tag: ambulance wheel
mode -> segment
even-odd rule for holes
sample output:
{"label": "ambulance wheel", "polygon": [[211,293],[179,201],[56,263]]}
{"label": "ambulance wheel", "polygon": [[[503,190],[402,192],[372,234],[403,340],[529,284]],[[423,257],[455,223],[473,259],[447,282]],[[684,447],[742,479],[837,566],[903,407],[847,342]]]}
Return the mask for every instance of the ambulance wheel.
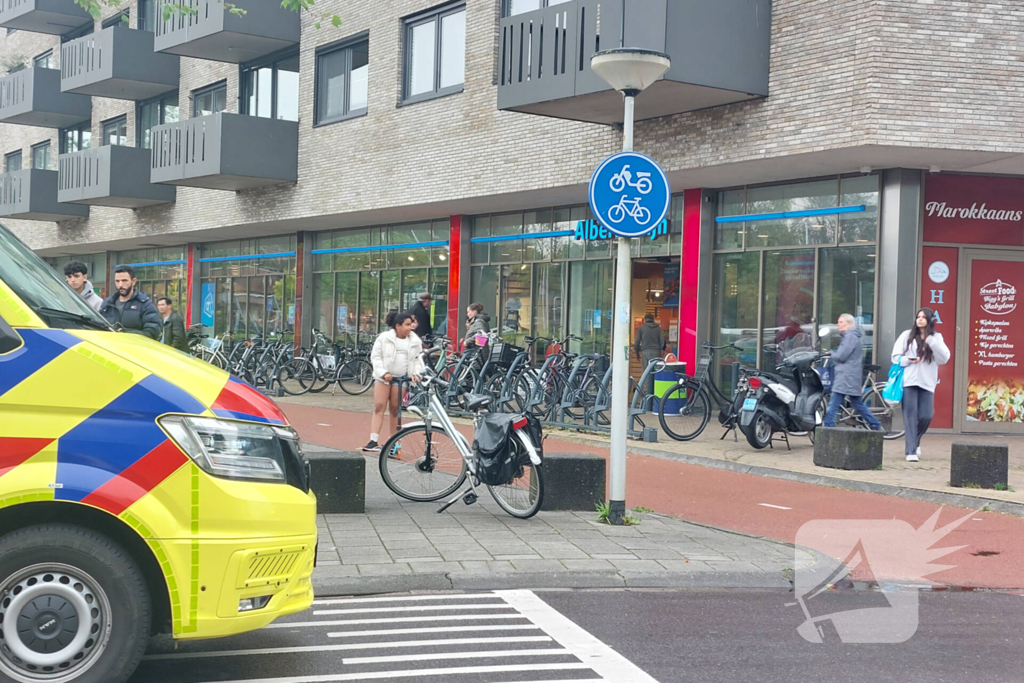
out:
{"label": "ambulance wheel", "polygon": [[0,537],[0,681],[22,683],[125,683],[143,656],[149,640],[151,607],[145,580],[137,564],[124,549],[102,534],[72,525],[48,524],[24,528]]}

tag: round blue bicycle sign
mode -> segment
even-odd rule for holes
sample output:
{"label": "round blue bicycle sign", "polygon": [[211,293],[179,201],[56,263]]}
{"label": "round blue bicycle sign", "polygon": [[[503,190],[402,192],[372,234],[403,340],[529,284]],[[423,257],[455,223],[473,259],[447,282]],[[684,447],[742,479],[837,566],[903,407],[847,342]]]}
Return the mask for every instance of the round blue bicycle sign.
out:
{"label": "round blue bicycle sign", "polygon": [[659,225],[666,217],[669,209],[671,197],[668,179],[659,165],[648,156],[634,152],[621,152],[605,159],[594,172],[589,187],[589,202],[594,215],[602,225],[617,235],[625,237],[637,237],[645,235]]}

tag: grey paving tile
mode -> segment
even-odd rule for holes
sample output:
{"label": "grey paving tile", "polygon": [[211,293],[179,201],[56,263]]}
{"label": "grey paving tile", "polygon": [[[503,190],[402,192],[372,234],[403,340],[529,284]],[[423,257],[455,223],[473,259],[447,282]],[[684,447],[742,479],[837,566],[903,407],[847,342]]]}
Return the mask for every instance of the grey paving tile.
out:
{"label": "grey paving tile", "polygon": [[607,570],[615,570],[615,568],[609,561],[601,559],[565,559],[560,562],[570,571],[584,571]]}
{"label": "grey paving tile", "polygon": [[612,559],[608,561],[619,570],[640,571],[653,571],[651,572],[665,571],[665,568],[656,561],[652,560],[626,560]]}
{"label": "grey paving tile", "polygon": [[346,565],[371,564],[390,564],[395,561],[387,553],[379,555],[342,555],[342,563]]}
{"label": "grey paving tile", "polygon": [[680,554],[670,549],[664,548],[639,548],[632,551],[639,559],[654,560],[667,560],[684,559]]}
{"label": "grey paving tile", "polygon": [[511,562],[494,560],[488,561],[479,561],[468,560],[459,562],[464,571],[487,572],[510,572],[515,570]]}
{"label": "grey paving tile", "polygon": [[516,570],[524,572],[565,572],[565,566],[556,560],[550,559],[540,559],[538,560],[516,560],[510,561]]}
{"label": "grey paving tile", "polygon": [[419,561],[408,561],[409,564],[414,573],[438,573],[459,572],[464,571],[460,563],[452,561],[433,561],[429,562]]}
{"label": "grey paving tile", "polygon": [[481,560],[492,560],[493,556],[485,551],[482,550],[478,551],[440,552],[441,556],[447,561]]}
{"label": "grey paving tile", "polygon": [[406,574],[413,573],[408,563],[394,563],[392,564],[361,564],[357,565],[360,575],[372,576],[393,575]]}
{"label": "grey paving tile", "polygon": [[494,554],[494,560],[516,560],[539,559],[543,559],[540,555],[534,554],[514,554],[510,555],[502,554]]}
{"label": "grey paving tile", "polygon": [[628,560],[639,559],[631,553],[617,553],[605,554],[593,554],[592,558],[596,559],[617,560]]}

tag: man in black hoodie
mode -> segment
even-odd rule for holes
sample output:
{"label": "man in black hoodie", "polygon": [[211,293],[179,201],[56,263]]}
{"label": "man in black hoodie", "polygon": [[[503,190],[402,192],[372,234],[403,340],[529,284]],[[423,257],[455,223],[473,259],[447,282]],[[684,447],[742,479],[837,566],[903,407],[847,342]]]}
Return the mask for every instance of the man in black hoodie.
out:
{"label": "man in black hoodie", "polygon": [[427,337],[432,336],[433,332],[430,320],[430,305],[432,299],[430,293],[424,292],[420,294],[419,299],[408,312],[415,319],[416,323],[414,331],[421,340]]}
{"label": "man in black hoodie", "polygon": [[137,290],[137,280],[132,266],[122,265],[115,269],[114,283],[117,291],[103,301],[98,312],[112,325],[119,324],[127,331],[144,335],[154,340],[160,340],[163,330],[162,319],[155,305],[147,295]]}
{"label": "man in black hoodie", "polygon": [[[651,359],[660,358],[665,348],[665,338],[661,326],[654,322],[654,314],[645,314],[644,322],[637,330],[634,346],[636,355],[641,364],[641,372],[645,371]],[[647,393],[652,393],[654,388],[654,377],[652,373],[648,379]]]}

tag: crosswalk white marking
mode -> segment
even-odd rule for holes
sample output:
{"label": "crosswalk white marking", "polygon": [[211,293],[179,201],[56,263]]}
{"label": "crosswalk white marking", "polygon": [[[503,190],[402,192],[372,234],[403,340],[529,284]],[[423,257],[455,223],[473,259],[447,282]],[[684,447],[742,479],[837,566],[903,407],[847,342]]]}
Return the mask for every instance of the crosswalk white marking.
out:
{"label": "crosswalk white marking", "polygon": [[391,678],[405,678],[450,675],[523,672],[534,671],[590,669],[590,665],[578,663],[554,663],[552,664],[527,664],[457,667],[392,671],[381,671],[269,678],[224,681],[218,683],[333,683],[345,681],[377,680]]}
{"label": "crosswalk white marking", "polygon": [[353,631],[330,632],[326,635],[331,638],[359,637],[368,636],[414,634],[433,633],[470,632],[524,630],[539,630],[534,624],[517,625],[507,624],[509,625],[482,625],[460,626],[427,627],[396,629],[380,629]]}
{"label": "crosswalk white marking", "polygon": [[354,643],[323,645],[212,651],[190,653],[184,652],[150,655],[143,658],[148,661],[159,660],[174,660],[276,654],[340,651],[411,647],[422,647],[444,645],[487,644],[508,643],[551,642],[552,638],[548,636],[517,636],[509,637],[442,639],[411,641],[382,641],[366,643]]}
{"label": "crosswalk white marking", "polygon": [[363,614],[383,612],[411,612],[434,611],[477,610],[497,609],[504,610],[511,609],[508,605],[499,602],[488,604],[427,605],[403,606],[388,607],[321,610],[314,610],[313,616],[329,616],[349,614]]}
{"label": "crosswalk white marking", "polygon": [[571,654],[568,650],[559,648],[529,650],[525,649],[511,651],[507,650],[426,653],[395,655],[363,657],[344,658],[342,663],[351,665],[364,664],[389,663],[455,659],[478,659],[505,657],[513,654],[517,657],[548,656],[562,656]]}
{"label": "crosswalk white marking", "polygon": [[505,619],[522,619],[522,615],[511,613],[513,614],[484,614],[423,616],[368,619],[331,620],[272,624],[265,628],[272,629],[303,627],[314,627],[328,625],[360,625],[409,622],[452,621]]}

